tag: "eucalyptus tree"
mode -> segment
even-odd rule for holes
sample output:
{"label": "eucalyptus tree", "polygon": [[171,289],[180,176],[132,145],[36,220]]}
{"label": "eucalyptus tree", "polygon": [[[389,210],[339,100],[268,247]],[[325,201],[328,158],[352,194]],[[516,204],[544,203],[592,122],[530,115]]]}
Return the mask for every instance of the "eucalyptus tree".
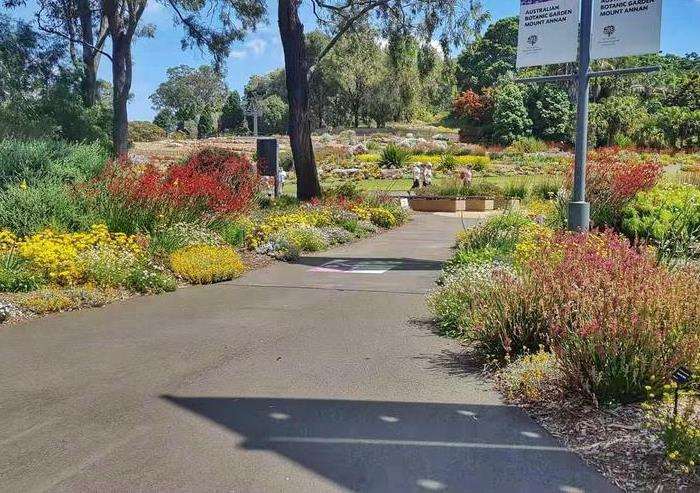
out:
{"label": "eucalyptus tree", "polygon": [[330,40],[315,58],[310,58],[303,26],[299,14],[303,0],[278,0],[278,22],[285,60],[285,71],[290,113],[289,124],[289,135],[297,176],[297,197],[305,201],[321,195],[311,138],[311,121],[309,81],[318,64],[347,33],[351,32],[358,23],[364,21],[370,22],[387,35],[392,32],[415,33],[421,40],[429,40],[437,36],[445,47],[463,39],[463,25],[469,15],[469,5],[462,0],[308,0],[318,24],[330,33]]}

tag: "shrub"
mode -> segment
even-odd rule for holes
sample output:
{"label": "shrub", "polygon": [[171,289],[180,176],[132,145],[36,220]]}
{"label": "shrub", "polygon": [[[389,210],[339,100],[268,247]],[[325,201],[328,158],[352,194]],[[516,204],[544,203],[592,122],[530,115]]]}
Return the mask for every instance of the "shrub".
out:
{"label": "shrub", "polygon": [[375,207],[370,209],[370,221],[374,224],[380,227],[389,229],[395,227],[398,223],[397,219],[394,214],[390,211],[384,208]]}
{"label": "shrub", "polygon": [[503,267],[498,264],[494,265],[490,263],[482,264],[470,263],[451,270],[442,280],[441,285],[427,294],[427,303],[437,322],[442,334],[452,337],[463,337],[465,329],[471,325],[470,314],[473,308],[472,304],[475,298],[483,292],[491,292],[495,272]]}
{"label": "shrub", "polygon": [[119,249],[112,248],[108,246],[101,245],[79,252],[76,262],[82,275],[82,280],[103,288],[106,287],[116,287],[125,285],[132,271],[137,263],[137,257],[133,253]]}
{"label": "shrub", "polygon": [[289,226],[277,232],[274,238],[274,241],[291,245],[297,250],[302,251],[314,252],[328,249],[329,243],[321,229],[313,226],[302,224],[297,225]]}
{"label": "shrub", "polygon": [[532,126],[532,122],[528,115],[524,100],[523,89],[514,83],[508,83],[497,87],[494,98],[493,129],[494,137],[501,143],[507,145],[520,138],[525,137],[531,134]]}
{"label": "shrub", "polygon": [[239,220],[226,220],[213,224],[212,226],[218,233],[225,243],[226,243],[233,247],[240,247],[245,243],[246,237],[252,230],[253,226],[251,222],[241,219]]}
{"label": "shrub", "polygon": [[694,251],[700,240],[700,189],[687,185],[660,185],[651,190],[639,192],[623,211],[622,230],[633,238],[640,238],[650,240],[658,246],[661,254],[668,257],[700,255],[700,251]]}
{"label": "shrub", "polygon": [[479,125],[480,124],[488,123],[490,119],[493,106],[493,101],[490,93],[480,94],[470,90],[466,90],[458,95],[453,104],[453,110],[456,115],[467,120],[467,123]]}
{"label": "shrub", "polygon": [[504,196],[507,198],[525,200],[527,197],[529,191],[527,185],[523,183],[508,183],[504,190]]}
{"label": "shrub", "polygon": [[86,233],[58,233],[52,230],[46,230],[24,239],[17,244],[17,252],[20,257],[28,261],[33,269],[41,273],[52,282],[62,285],[70,285],[80,282],[83,278],[85,273],[79,256],[88,250],[95,248],[106,248],[114,250],[118,255],[139,254],[142,250],[135,237],[131,237],[120,233],[111,234],[104,225],[95,225]]}
{"label": "shrub", "polygon": [[347,243],[352,241],[355,237],[353,233],[347,230],[342,227],[331,226],[329,227],[325,227],[321,229],[329,245],[334,245]]}
{"label": "shrub", "polygon": [[194,223],[179,222],[169,226],[156,228],[150,246],[153,251],[171,253],[186,246],[197,245],[219,245],[223,243],[221,236],[215,232],[210,230],[202,224]]}
{"label": "shrub", "polygon": [[544,181],[537,181],[532,189],[532,195],[542,200],[550,200],[556,197],[559,191],[562,187],[561,182],[552,180],[546,180]]}
{"label": "shrub", "polygon": [[402,148],[394,144],[388,144],[382,152],[379,161],[379,166],[383,168],[402,168],[407,164],[411,155],[410,151]]}
{"label": "shrub", "polygon": [[[586,177],[587,197],[591,205],[591,220],[597,226],[610,226],[619,227],[622,213],[626,205],[638,192],[651,189],[657,182],[661,175],[662,169],[659,163],[647,161],[625,161],[617,149],[607,149],[598,151],[588,163],[586,170]],[[567,184],[572,183],[572,179],[568,179]]]}
{"label": "shrub", "polygon": [[507,255],[515,251],[516,246],[525,228],[532,224],[532,221],[520,213],[516,212],[507,212],[503,214],[489,218],[485,223],[466,230],[458,236],[457,245],[460,250],[476,251],[490,248],[502,255]]}
{"label": "shrub", "polygon": [[110,165],[101,177],[83,190],[86,202],[103,217],[111,229],[131,233],[142,230],[153,231],[158,224],[172,224],[178,222],[192,222],[201,219],[204,214],[215,216],[246,211],[251,207],[257,189],[258,177],[253,173],[252,166],[246,158],[223,151],[206,149],[192,155],[184,164],[170,166],[165,173],[150,165],[141,173],[135,167]]}
{"label": "shrub", "polygon": [[44,278],[35,272],[21,259],[13,253],[9,253],[0,258],[0,292],[26,292],[35,290],[45,284]]}
{"label": "shrub", "polygon": [[29,140],[25,141],[9,139],[0,141],[0,189],[4,189],[10,186],[22,183],[32,186],[48,179],[75,182],[87,180],[97,175],[103,167],[108,157],[108,152],[97,143],[89,144],[70,144],[58,141],[38,140]]}
{"label": "shrub", "polygon": [[166,130],[155,124],[147,121],[134,121],[128,123],[129,131],[129,137],[132,142],[150,142],[162,140],[166,138]]}
{"label": "shrub", "polygon": [[460,179],[453,178],[447,178],[436,184],[419,189],[416,194],[420,196],[466,197],[487,197],[492,198],[504,196],[503,188],[493,183],[481,180],[476,180],[466,186]]}
{"label": "shrub", "polygon": [[559,391],[557,385],[560,378],[560,373],[556,356],[552,353],[541,349],[533,354],[526,354],[518,358],[498,373],[499,386],[503,388],[508,398],[528,402],[536,402],[545,399],[551,400]]}
{"label": "shrub", "polygon": [[645,404],[647,425],[659,435],[666,450],[666,456],[671,465],[676,465],[682,473],[691,475],[695,474],[700,466],[700,409],[698,405],[698,394],[691,390],[679,391],[678,415],[674,416],[674,396],[676,383],[664,385],[661,397],[651,392],[650,386],[650,400]]}
{"label": "shrub", "polygon": [[29,186],[23,184],[11,186],[0,194],[0,227],[8,228],[20,236],[30,235],[48,227],[65,230],[71,230],[80,229],[88,220],[86,216],[88,215],[74,198],[66,185],[50,182],[42,182],[35,185]]}
{"label": "shrub", "polygon": [[173,292],[177,287],[177,283],[174,277],[151,263],[145,262],[141,262],[132,269],[127,278],[125,284],[127,288],[133,291],[144,294],[159,294],[165,292]]}
{"label": "shrub", "polygon": [[244,271],[244,266],[239,256],[234,249],[228,246],[198,245],[191,245],[175,251],[170,256],[170,264],[173,272],[188,282],[196,284],[206,284],[238,278]]}
{"label": "shrub", "polygon": [[75,287],[66,289],[52,288],[47,288],[25,294],[18,298],[17,302],[23,308],[39,315],[47,313],[72,310],[85,307],[95,307],[102,306],[111,301],[118,298],[119,294],[118,292],[107,290],[99,290],[89,287]]}
{"label": "shrub", "polygon": [[505,152],[509,154],[526,154],[531,153],[544,152],[548,150],[546,143],[534,137],[520,137],[509,145],[506,149]]}
{"label": "shrub", "polygon": [[633,249],[625,239],[609,233],[584,235],[563,233],[549,239],[542,238],[532,256],[525,264],[523,303],[534,298],[561,362],[563,377],[569,387],[582,392],[601,402],[628,402],[644,397],[644,387],[662,384],[674,368],[681,365],[693,367],[700,363],[700,334],[697,330],[700,319],[700,306],[696,301],[700,295],[700,276],[694,271],[672,272],[660,265],[646,252]]}

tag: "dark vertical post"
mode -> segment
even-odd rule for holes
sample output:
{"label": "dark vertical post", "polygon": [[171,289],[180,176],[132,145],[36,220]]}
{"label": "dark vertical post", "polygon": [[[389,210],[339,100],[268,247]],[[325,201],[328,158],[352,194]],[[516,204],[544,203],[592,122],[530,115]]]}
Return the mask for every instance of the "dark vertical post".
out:
{"label": "dark vertical post", "polygon": [[274,177],[274,191],[275,197],[279,197],[279,186],[278,141],[274,138],[257,138],[257,145],[258,174],[262,176],[269,176]]}
{"label": "dark vertical post", "polygon": [[573,196],[569,208],[568,226],[571,231],[588,231],[590,222],[590,204],[586,202],[585,181],[588,128],[590,49],[593,4],[593,0],[582,0],[582,5],[580,26],[579,57],[577,80],[578,86],[577,121],[575,149],[575,161],[573,191]]}

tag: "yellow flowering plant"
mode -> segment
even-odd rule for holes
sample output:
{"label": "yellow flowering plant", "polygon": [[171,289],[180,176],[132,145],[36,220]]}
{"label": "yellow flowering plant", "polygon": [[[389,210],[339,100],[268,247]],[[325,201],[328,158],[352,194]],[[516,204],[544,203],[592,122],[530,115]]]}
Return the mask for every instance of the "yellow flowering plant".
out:
{"label": "yellow flowering plant", "polygon": [[697,474],[700,461],[700,406],[697,402],[700,398],[697,392],[691,389],[679,391],[678,408],[678,413],[674,416],[674,402],[677,383],[673,383],[662,386],[661,395],[657,396],[653,391],[652,386],[646,386],[648,401],[642,404],[646,411],[646,426],[657,432],[663,442],[666,449],[666,456],[670,465],[685,474]]}
{"label": "yellow flowering plant", "polygon": [[244,265],[237,252],[232,248],[228,246],[200,245],[191,245],[175,251],[170,256],[170,262],[172,270],[183,279],[193,284],[206,284],[233,279],[240,276],[244,270]]}
{"label": "yellow flowering plant", "polygon": [[17,242],[17,251],[19,256],[28,261],[33,268],[40,272],[52,282],[61,285],[73,285],[79,283],[83,277],[83,271],[82,264],[79,258],[82,253],[95,247],[138,255],[142,253],[142,249],[136,240],[136,236],[129,236],[122,233],[110,233],[105,225],[92,225],[89,231],[76,233],[60,233],[51,229],[47,229]]}

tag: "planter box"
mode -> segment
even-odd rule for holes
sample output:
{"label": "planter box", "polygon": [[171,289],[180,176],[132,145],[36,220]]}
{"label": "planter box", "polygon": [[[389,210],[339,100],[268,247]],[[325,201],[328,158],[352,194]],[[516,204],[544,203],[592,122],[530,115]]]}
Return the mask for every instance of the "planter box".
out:
{"label": "planter box", "polygon": [[476,211],[481,212],[494,210],[494,205],[495,200],[493,198],[479,197],[467,197],[463,199],[465,207],[463,210],[468,211]]}
{"label": "planter box", "polygon": [[424,212],[456,212],[465,210],[465,203],[464,199],[458,198],[430,197],[410,197],[408,200],[410,208],[415,211]]}
{"label": "planter box", "polygon": [[516,199],[496,198],[494,201],[494,205],[495,209],[518,209],[520,205],[520,199],[514,198]]}

